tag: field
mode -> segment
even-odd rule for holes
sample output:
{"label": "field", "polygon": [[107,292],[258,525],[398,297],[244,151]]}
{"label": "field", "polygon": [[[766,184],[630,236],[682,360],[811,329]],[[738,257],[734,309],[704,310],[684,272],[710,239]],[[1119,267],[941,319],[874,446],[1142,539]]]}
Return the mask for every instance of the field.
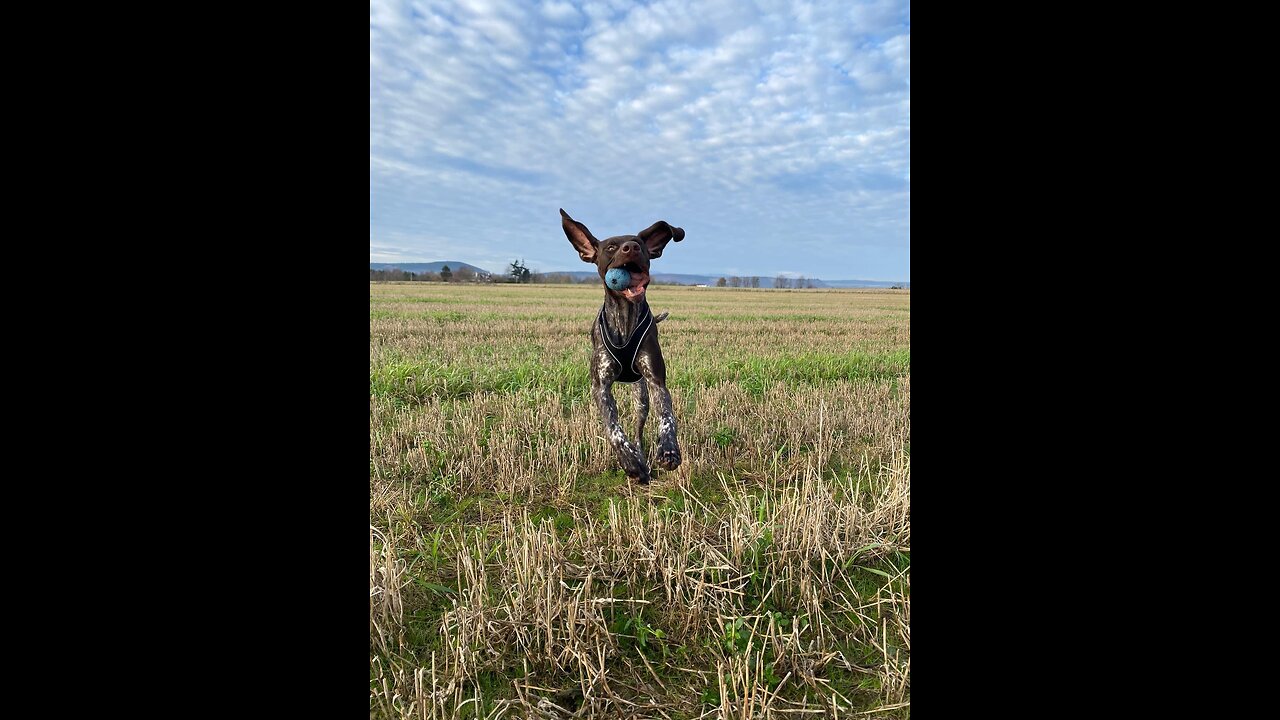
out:
{"label": "field", "polygon": [[[531,717],[800,718],[823,715],[906,718],[910,708],[910,293],[892,290],[791,291],[650,286],[653,313],[671,312],[659,328],[684,464],[674,472],[656,471],[649,487],[629,486],[608,446],[597,411],[589,401],[588,330],[603,299],[599,286],[370,283],[370,717],[457,718]],[[632,387],[614,385],[623,427],[635,439]],[[652,459],[658,422],[651,413],[644,443]]]}

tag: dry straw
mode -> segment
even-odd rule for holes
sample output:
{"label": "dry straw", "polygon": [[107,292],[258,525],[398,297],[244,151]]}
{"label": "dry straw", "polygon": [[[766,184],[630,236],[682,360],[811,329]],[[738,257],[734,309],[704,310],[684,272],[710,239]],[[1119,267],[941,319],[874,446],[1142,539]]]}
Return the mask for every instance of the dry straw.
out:
{"label": "dry straw", "polygon": [[[910,455],[909,294],[716,291],[658,287],[652,299],[673,315],[661,328],[685,460],[679,472],[659,474],[651,488],[629,488],[620,479],[585,389],[586,322],[600,298],[595,288],[472,288],[375,284],[371,285],[370,410],[370,708],[372,716],[398,718],[779,718],[825,716],[906,717],[910,702]],[[627,427],[635,427],[632,406],[621,388],[618,401]]]}

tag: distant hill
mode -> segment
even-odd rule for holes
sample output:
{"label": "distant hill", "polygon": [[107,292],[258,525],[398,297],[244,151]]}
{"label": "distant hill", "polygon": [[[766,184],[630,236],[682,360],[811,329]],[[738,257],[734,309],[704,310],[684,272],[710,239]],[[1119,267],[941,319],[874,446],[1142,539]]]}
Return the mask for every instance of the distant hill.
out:
{"label": "distant hill", "polygon": [[887,281],[865,280],[851,279],[853,280],[832,280],[822,281],[824,287],[842,288],[877,287],[882,287],[887,288],[897,286],[910,289],[910,281]]}
{"label": "distant hill", "polygon": [[467,268],[480,275],[493,275],[491,271],[459,261],[441,261],[426,263],[378,263],[370,262],[369,267],[374,270],[384,270],[397,269],[416,274],[428,272],[438,273],[446,264],[453,273],[462,268]]}
{"label": "distant hill", "polygon": [[[720,277],[728,279],[729,275],[709,275],[651,272],[652,279],[659,283],[714,286]],[[910,287],[910,282],[863,280],[858,279],[825,281],[812,277],[815,287],[824,288],[890,287],[895,286]],[[569,275],[576,281],[598,277],[598,271],[551,271],[542,275]],[[769,288],[773,286],[774,276],[761,276],[761,288]]]}
{"label": "distant hill", "polygon": [[[652,281],[659,283],[694,285],[703,284],[714,285],[720,276],[650,272]],[[598,271],[552,271],[545,273],[537,273],[541,275],[567,275],[573,278],[575,282],[590,278],[599,278]]]}
{"label": "distant hill", "polygon": [[[369,263],[372,270],[385,270],[396,269],[419,274],[428,272],[437,273],[447,264],[454,273],[462,268],[468,268],[479,275],[486,276],[504,277],[505,273],[501,274],[459,261],[440,261],[427,263]],[[720,277],[728,279],[729,275],[711,275],[652,272],[651,276],[654,282],[670,284],[714,286]],[[823,280],[812,278],[815,286],[821,288],[887,288],[895,286],[910,288],[910,282],[850,279],[846,280]],[[537,275],[569,275],[576,283],[588,278],[598,278],[598,271],[551,271]],[[772,287],[774,276],[761,276],[760,285],[763,289]]]}

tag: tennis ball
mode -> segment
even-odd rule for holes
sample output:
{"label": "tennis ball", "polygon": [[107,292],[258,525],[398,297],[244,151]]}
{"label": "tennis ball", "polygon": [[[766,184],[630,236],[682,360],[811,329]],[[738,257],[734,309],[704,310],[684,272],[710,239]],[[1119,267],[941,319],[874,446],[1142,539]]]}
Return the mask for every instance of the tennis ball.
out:
{"label": "tennis ball", "polygon": [[618,267],[608,270],[605,276],[605,282],[608,287],[616,291],[620,291],[630,286],[631,276],[626,269]]}

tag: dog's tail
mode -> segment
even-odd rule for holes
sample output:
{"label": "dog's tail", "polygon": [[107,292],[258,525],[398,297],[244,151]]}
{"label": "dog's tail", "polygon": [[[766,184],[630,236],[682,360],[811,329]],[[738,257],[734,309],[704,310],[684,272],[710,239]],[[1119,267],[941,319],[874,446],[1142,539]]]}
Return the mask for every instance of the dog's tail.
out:
{"label": "dog's tail", "polygon": [[654,324],[659,323],[666,319],[669,315],[669,311],[665,311],[654,318]]}

